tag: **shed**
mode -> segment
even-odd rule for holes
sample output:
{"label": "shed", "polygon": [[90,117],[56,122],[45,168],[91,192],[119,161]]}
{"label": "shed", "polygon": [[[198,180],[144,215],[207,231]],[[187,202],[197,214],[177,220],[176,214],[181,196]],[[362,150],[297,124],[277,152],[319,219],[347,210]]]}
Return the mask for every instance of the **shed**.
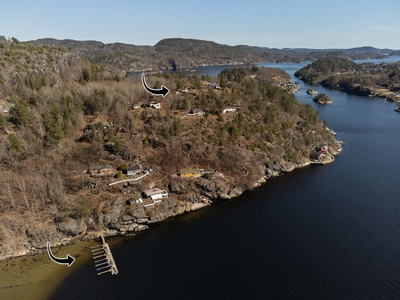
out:
{"label": "shed", "polygon": [[137,203],[135,202],[137,201],[133,198],[129,198],[131,199],[126,200],[126,204],[129,205]]}

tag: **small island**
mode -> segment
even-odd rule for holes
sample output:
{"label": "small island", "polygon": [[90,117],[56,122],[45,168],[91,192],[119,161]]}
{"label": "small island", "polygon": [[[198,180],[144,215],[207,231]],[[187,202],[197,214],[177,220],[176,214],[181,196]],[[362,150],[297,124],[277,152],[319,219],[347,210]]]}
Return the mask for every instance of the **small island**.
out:
{"label": "small island", "polygon": [[332,103],[332,99],[325,94],[323,93],[322,93],[318,95],[313,98],[313,101],[318,103],[319,104],[330,104]]}

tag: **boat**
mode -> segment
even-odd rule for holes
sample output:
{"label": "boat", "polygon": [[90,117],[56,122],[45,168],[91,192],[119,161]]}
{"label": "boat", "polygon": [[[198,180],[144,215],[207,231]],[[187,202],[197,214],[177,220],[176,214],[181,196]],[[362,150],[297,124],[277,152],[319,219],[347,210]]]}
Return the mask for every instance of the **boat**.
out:
{"label": "boat", "polygon": [[393,110],[400,113],[400,105],[399,107],[397,107]]}

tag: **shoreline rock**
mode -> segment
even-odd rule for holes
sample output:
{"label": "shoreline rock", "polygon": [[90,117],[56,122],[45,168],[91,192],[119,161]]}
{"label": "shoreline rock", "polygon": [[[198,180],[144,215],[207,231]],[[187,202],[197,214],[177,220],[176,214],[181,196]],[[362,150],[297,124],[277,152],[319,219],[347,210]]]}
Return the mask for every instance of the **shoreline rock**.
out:
{"label": "shoreline rock", "polygon": [[320,93],[322,94],[319,94],[313,98],[313,101],[318,103],[319,104],[330,104],[332,103],[332,99],[325,94],[324,93]]}
{"label": "shoreline rock", "polygon": [[[209,180],[202,183],[200,182],[189,183],[179,179],[177,180],[178,184],[171,182],[169,185],[171,189],[177,192],[174,196],[166,199],[150,208],[141,207],[130,210],[126,213],[126,205],[123,196],[118,197],[110,206],[107,213],[102,213],[99,222],[102,226],[105,237],[116,236],[134,236],[140,232],[149,229],[151,224],[157,223],[182,214],[195,211],[211,205],[214,200],[224,200],[238,197],[244,193],[246,190],[236,185],[230,186],[221,173],[215,180]],[[82,220],[79,221],[69,218],[57,225],[59,231],[66,233],[61,240],[52,242],[52,246],[57,247],[70,245],[80,241],[84,241],[98,239],[100,235],[100,231],[96,230],[89,230]],[[250,185],[249,189],[258,187],[265,183],[268,179],[286,174],[300,168],[304,168],[312,163],[310,160],[304,159],[298,164],[285,161],[273,161],[266,163],[263,174]],[[0,256],[0,261],[5,261],[16,257],[36,255],[48,251],[44,242],[36,246],[32,246],[28,249]],[[338,143],[330,148],[329,154],[323,164],[334,162],[334,156],[339,155],[342,149],[340,144]],[[193,193],[183,194],[182,193],[193,188],[193,185],[196,189]],[[176,197],[189,196],[183,201]]]}

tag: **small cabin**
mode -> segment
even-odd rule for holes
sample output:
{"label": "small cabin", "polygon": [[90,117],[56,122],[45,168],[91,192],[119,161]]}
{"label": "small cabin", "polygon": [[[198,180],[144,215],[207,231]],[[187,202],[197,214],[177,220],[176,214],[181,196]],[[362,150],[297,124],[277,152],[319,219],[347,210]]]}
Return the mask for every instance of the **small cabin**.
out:
{"label": "small cabin", "polygon": [[195,168],[193,169],[184,169],[180,170],[180,177],[184,178],[191,177],[200,177],[201,175],[200,169]]}
{"label": "small cabin", "polygon": [[216,83],[208,83],[208,86],[214,89],[221,90],[222,89],[220,85]]}
{"label": "small cabin", "polygon": [[133,198],[129,198],[131,199],[126,200],[126,204],[129,205],[137,203],[135,202],[137,201]]}
{"label": "small cabin", "polygon": [[227,107],[223,109],[223,113],[235,113],[237,109],[237,108],[231,106],[227,106]]}
{"label": "small cabin", "polygon": [[147,198],[151,198],[152,200],[156,200],[169,197],[168,196],[168,193],[164,190],[162,190],[158,188],[153,188],[155,189],[148,189],[143,191],[142,193],[143,197]]}
{"label": "small cabin", "polygon": [[328,150],[328,146],[323,144],[320,145],[315,148],[316,153],[317,152],[327,152]]}
{"label": "small cabin", "polygon": [[115,174],[116,172],[116,171],[112,166],[108,165],[96,165],[98,166],[93,166],[89,167],[89,172],[90,176],[94,177],[111,176]]}
{"label": "small cabin", "polygon": [[126,174],[129,176],[137,175],[141,174],[142,170],[141,172],[141,166],[138,164],[135,165],[131,167],[128,167],[126,170]]}
{"label": "small cabin", "polygon": [[151,101],[150,103],[150,107],[154,108],[155,109],[161,109],[161,103],[155,101]]}
{"label": "small cabin", "polygon": [[204,115],[204,113],[203,109],[199,108],[192,108],[189,113],[191,115]]}

